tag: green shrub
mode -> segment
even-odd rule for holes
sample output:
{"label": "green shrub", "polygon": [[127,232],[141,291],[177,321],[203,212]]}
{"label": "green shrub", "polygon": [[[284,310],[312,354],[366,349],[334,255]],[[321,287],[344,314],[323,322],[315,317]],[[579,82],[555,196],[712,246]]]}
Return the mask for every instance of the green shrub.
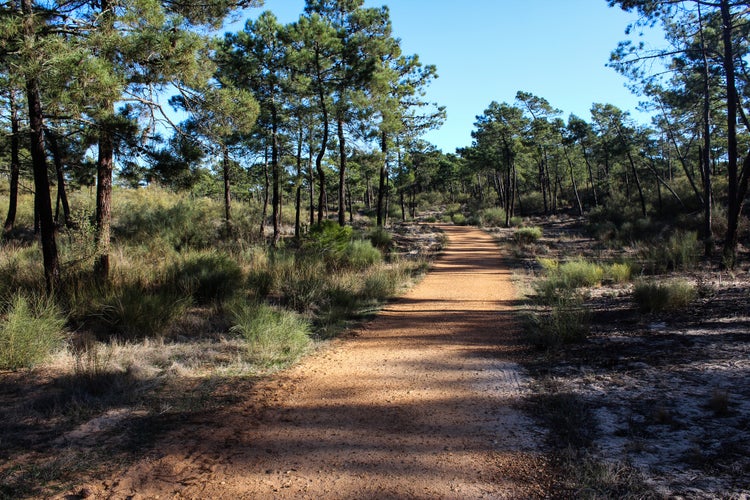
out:
{"label": "green shrub", "polygon": [[218,233],[221,214],[219,206],[210,199],[201,197],[186,199],[179,199],[156,188],[123,191],[121,204],[117,206],[113,218],[113,229],[116,235],[136,243],[142,243],[162,239],[177,250],[209,248],[215,241]]}
{"label": "green shrub", "polygon": [[557,272],[558,276],[564,287],[570,289],[591,286],[595,286],[600,284],[604,274],[604,271],[600,265],[580,259],[577,259],[572,261],[566,262],[560,265]]}
{"label": "green shrub", "polygon": [[657,312],[673,310],[684,308],[697,297],[697,291],[695,286],[684,280],[677,280],[663,283],[647,282],[643,282],[637,283],[634,289],[633,297],[641,312]]}
{"label": "green shrub", "polygon": [[55,303],[51,299],[38,297],[28,298],[21,294],[17,294],[0,309],[0,369],[15,369],[31,367],[41,362],[57,348],[61,347],[65,337],[64,329],[66,320]]}
{"label": "green shrub", "polygon": [[539,227],[523,227],[515,230],[514,235],[515,240],[520,244],[530,244],[535,242],[539,240],[542,236],[542,229]]}
{"label": "green shrub", "polygon": [[368,241],[355,240],[349,243],[344,254],[341,259],[341,264],[348,268],[361,270],[376,264],[382,260],[382,253]]}
{"label": "green shrub", "polygon": [[274,264],[276,272],[279,276],[278,280],[283,302],[296,311],[309,311],[318,309],[326,302],[328,284],[326,278],[328,274],[324,261],[320,258],[315,256],[308,256],[304,258],[278,261]]}
{"label": "green shrub", "polygon": [[640,257],[644,260],[644,267],[654,272],[663,272],[671,270],[685,270],[693,268],[698,260],[701,249],[697,237],[697,233],[692,231],[676,231],[667,239],[666,243],[660,242],[642,245],[639,248]]}
{"label": "green shrub", "polygon": [[181,263],[177,264],[173,271],[177,285],[188,293],[200,304],[207,304],[213,301],[219,302],[232,296],[241,288],[243,280],[243,274],[239,265],[227,254],[212,251],[188,254]]}
{"label": "green shrub", "polygon": [[452,221],[452,217],[449,215],[443,215],[441,218],[441,222],[446,223],[451,223]]}
{"label": "green shrub", "polygon": [[270,269],[264,268],[252,269],[248,274],[247,283],[248,288],[255,293],[258,298],[265,298],[270,294],[276,285],[276,281],[274,273]]}
{"label": "green shrub", "polygon": [[246,303],[235,306],[233,313],[234,326],[230,330],[247,340],[247,353],[251,360],[262,365],[276,365],[288,363],[296,359],[307,350],[310,344],[310,324],[299,315],[291,311],[276,308],[263,304],[251,304]]}
{"label": "green shrub", "polygon": [[480,225],[484,227],[498,227],[505,226],[506,213],[504,209],[497,207],[492,208],[488,208],[481,210],[478,216]]}
{"label": "green shrub", "polygon": [[151,291],[139,285],[129,285],[113,293],[105,302],[101,309],[100,317],[103,322],[110,330],[111,335],[128,340],[155,337],[162,337],[169,326],[186,311],[190,301],[183,296],[177,295],[175,290]]}
{"label": "green shrub", "polygon": [[696,264],[700,254],[701,249],[698,241],[697,232],[691,231],[678,231],[670,236],[667,246],[668,252],[668,268],[673,269],[691,269]]}
{"label": "green shrub", "polygon": [[325,220],[320,223],[312,226],[303,244],[303,248],[306,252],[316,254],[322,256],[333,256],[335,259],[345,252],[348,244],[352,239],[352,228],[348,226],[341,226],[335,221]]}
{"label": "green shrub", "polygon": [[545,304],[552,304],[568,299],[573,291],[582,287],[599,285],[604,275],[604,269],[597,264],[586,261],[582,259],[578,259],[560,264],[559,262],[553,259],[540,258],[538,260],[547,277],[534,283],[538,301]]}
{"label": "green shrub", "polygon": [[463,214],[459,213],[455,213],[457,214],[453,214],[451,219],[454,224],[457,225],[465,225],[466,223],[466,218]]}
{"label": "green shrub", "polygon": [[580,342],[586,339],[589,333],[589,326],[590,320],[588,312],[582,305],[580,300],[566,300],[553,306],[549,312],[537,314],[532,316],[527,327],[530,341],[538,347],[547,349],[570,343]]}
{"label": "green shrub", "polygon": [[604,277],[614,283],[624,283],[630,280],[631,275],[632,271],[630,265],[626,263],[613,263],[604,269]]}
{"label": "green shrub", "polygon": [[510,226],[513,227],[519,227],[523,225],[523,218],[519,216],[515,216],[510,218]]}
{"label": "green shrub", "polygon": [[[369,239],[373,247],[385,250],[389,248],[392,244],[392,236],[385,228],[381,227],[377,227],[371,231],[369,235]],[[434,220],[431,222],[435,222]]]}
{"label": "green shrub", "polygon": [[394,296],[398,290],[403,278],[399,273],[385,268],[381,268],[369,273],[365,279],[361,294],[365,299],[384,300]]}

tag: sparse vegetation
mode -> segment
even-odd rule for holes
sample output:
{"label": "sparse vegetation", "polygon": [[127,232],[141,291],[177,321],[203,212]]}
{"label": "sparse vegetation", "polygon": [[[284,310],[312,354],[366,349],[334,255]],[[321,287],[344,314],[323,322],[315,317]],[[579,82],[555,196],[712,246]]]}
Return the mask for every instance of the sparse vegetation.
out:
{"label": "sparse vegetation", "polygon": [[694,285],[684,280],[674,280],[666,282],[643,281],[636,283],[633,294],[633,298],[641,311],[650,313],[666,311],[671,311],[687,307],[697,296],[697,291]]}
{"label": "sparse vegetation", "polygon": [[0,310],[0,369],[7,370],[13,370],[31,367],[43,361],[56,350],[62,347],[65,336],[64,330],[66,319],[52,299],[38,296],[27,297],[22,294],[18,293],[5,303]]}
{"label": "sparse vegetation", "polygon": [[514,237],[518,243],[524,245],[528,245],[533,243],[539,240],[542,236],[542,229],[539,227],[522,227],[515,230]]}
{"label": "sparse vegetation", "polygon": [[239,335],[246,340],[249,359],[262,366],[271,365],[283,365],[295,360],[309,348],[311,331],[309,323],[295,312],[277,308],[269,305],[243,302],[235,305],[232,312],[234,326],[232,326],[230,331]]}

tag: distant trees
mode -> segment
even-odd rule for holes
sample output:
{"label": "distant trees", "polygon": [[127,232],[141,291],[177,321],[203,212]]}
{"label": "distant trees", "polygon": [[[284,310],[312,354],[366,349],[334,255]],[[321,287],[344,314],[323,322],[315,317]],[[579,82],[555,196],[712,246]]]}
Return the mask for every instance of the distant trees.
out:
{"label": "distant trees", "polygon": [[[750,178],[750,148],[746,145],[750,124],[747,118],[749,101],[746,61],[750,48],[747,42],[747,27],[750,16],[746,3],[730,0],[697,0],[676,2],[663,0],[610,0],[609,5],[639,12],[643,23],[662,23],[669,47],[647,52],[631,41],[622,42],[612,57],[613,65],[640,85],[648,96],[652,96],[664,115],[662,123],[666,128],[687,176],[702,204],[704,215],[704,236],[706,253],[710,255],[713,245],[710,229],[714,196],[713,176],[726,178],[725,204],[727,225],[724,240],[724,261],[729,267],[734,264],[738,240],[738,230]],[[645,61],[662,60],[670,72],[653,72]],[[687,158],[698,159],[698,169],[689,168]],[[701,178],[703,188],[699,193],[693,177]],[[687,140],[678,139],[681,127]],[[692,130],[683,129],[692,122]],[[689,140],[698,136],[703,140]]]}

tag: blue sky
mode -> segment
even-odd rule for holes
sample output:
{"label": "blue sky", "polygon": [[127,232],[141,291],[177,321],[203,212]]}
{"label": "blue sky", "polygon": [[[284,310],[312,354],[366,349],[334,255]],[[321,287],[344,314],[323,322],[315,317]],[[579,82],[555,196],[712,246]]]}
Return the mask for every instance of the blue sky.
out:
{"label": "blue sky", "polygon": [[[517,91],[522,90],[547,99],[555,107],[562,110],[565,119],[572,113],[589,121],[592,102],[610,103],[631,113],[638,122],[648,123],[648,116],[636,110],[639,99],[625,87],[627,80],[606,65],[610,53],[625,36],[626,26],[636,18],[618,8],[608,8],[606,0],[386,0],[377,1],[366,0],[365,6],[389,5],[394,35],[401,39],[403,53],[418,54],[423,63],[436,65],[439,77],[428,90],[427,98],[447,107],[447,121],[440,130],[430,132],[424,137],[448,154],[471,144],[471,133],[476,116],[482,114],[492,100],[513,103]],[[255,18],[262,10],[272,10],[283,24],[296,20],[304,8],[304,0],[265,0],[264,8],[247,10],[247,16]],[[244,21],[234,24],[242,29]]]}

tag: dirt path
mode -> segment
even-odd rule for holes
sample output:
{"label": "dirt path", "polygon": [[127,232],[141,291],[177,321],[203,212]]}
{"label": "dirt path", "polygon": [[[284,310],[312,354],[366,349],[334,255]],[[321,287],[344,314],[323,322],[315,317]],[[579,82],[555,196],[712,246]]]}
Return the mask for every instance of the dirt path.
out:
{"label": "dirt path", "polygon": [[423,282],[357,332],[268,381],[257,385],[242,405],[227,408],[201,427],[176,431],[156,447],[159,456],[136,463],[122,476],[86,487],[91,496],[107,498],[531,498],[542,495],[546,469],[538,444],[542,440],[529,421],[513,405],[524,390],[524,380],[518,367],[508,359],[516,347],[511,306],[515,298],[509,272],[501,267],[498,249],[489,236],[474,228],[445,226],[450,245]]}

